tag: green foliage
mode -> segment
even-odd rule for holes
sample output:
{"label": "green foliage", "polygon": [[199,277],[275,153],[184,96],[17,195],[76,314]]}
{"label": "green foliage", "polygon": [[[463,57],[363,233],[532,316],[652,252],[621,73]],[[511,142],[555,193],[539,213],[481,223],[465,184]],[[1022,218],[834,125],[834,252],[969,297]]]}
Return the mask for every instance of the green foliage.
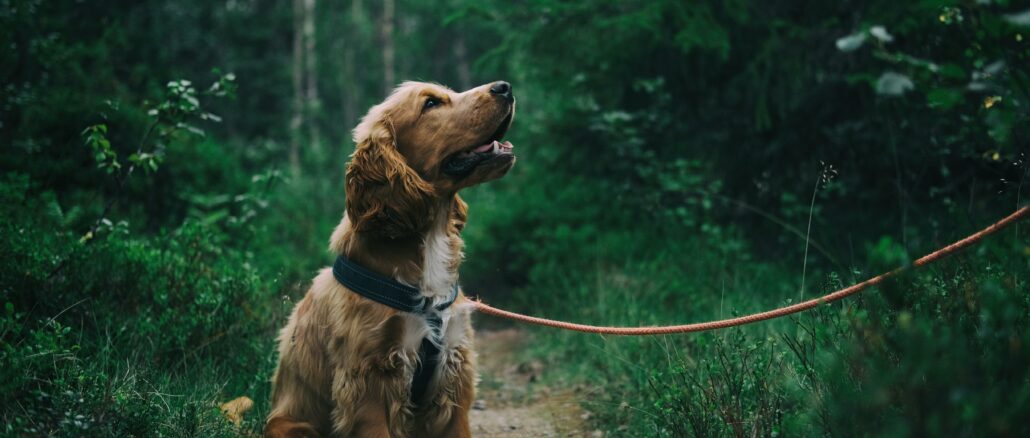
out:
{"label": "green foliage", "polygon": [[[383,78],[432,80],[461,89],[500,78],[513,82],[519,111],[509,137],[517,146],[519,163],[506,178],[463,192],[471,207],[462,285],[488,301],[546,316],[602,324],[642,325],[699,321],[768,309],[799,296],[810,297],[899,266],[1020,206],[1030,167],[1030,54],[1025,8],[1010,1],[829,2],[678,1],[397,1],[392,36],[384,34],[382,3],[315,1],[311,40],[289,41],[306,26],[288,2],[191,2],[180,4],[15,0],[0,7],[0,250],[0,375],[2,434],[16,436],[224,436],[238,433],[215,410],[216,403],[244,394],[258,402],[242,433],[257,431],[266,412],[275,332],[314,271],[331,260],[324,243],[343,212],[343,170],[356,120],[390,88]],[[620,436],[1026,435],[1028,323],[1026,227],[996,235],[990,244],[852,299],[794,318],[736,330],[691,336],[618,340],[540,330],[527,355],[552,363],[543,377],[556,385],[591,384],[604,389],[580,402],[595,414],[592,426]],[[395,63],[384,63],[389,40]]]}
{"label": "green foliage", "polygon": [[[700,321],[769,309],[797,296],[798,272],[823,281],[804,296],[827,292],[900,265],[1026,203],[1020,192],[1027,175],[1028,108],[1025,30],[1003,19],[1007,5],[875,2],[806,4],[705,2],[687,6],[664,2],[581,2],[565,4],[541,0],[500,14],[518,21],[523,31],[505,34],[503,49],[493,59],[517,72],[520,102],[534,109],[522,111],[512,135],[520,156],[519,166],[505,180],[468,196],[471,207],[466,278],[491,301],[507,302],[532,314],[603,325],[645,325]],[[595,338],[541,331],[533,355],[557,366],[550,378],[583,382],[602,391],[582,404],[600,415],[599,428],[636,436],[711,436],[1024,434],[1015,405],[1004,405],[995,388],[1013,388],[1013,397],[1022,401],[1026,376],[1008,373],[1006,363],[1028,363],[1020,346],[1027,327],[1024,293],[1027,258],[1018,255],[1026,240],[1023,234],[1005,233],[996,249],[908,278],[821,313],[733,332],[648,340]],[[1019,315],[995,326],[1013,339],[1009,347],[981,340],[977,322],[1000,311]],[[1019,304],[981,301],[961,313],[944,312],[971,287],[970,295],[1008,296]]]}
{"label": "green foliage", "polygon": [[[218,117],[202,110],[198,96],[228,96],[234,91],[233,75],[224,75],[200,94],[185,80],[169,82],[166,97],[147,112],[149,119],[135,150],[122,165],[105,123],[90,126],[81,132],[99,167],[112,176],[115,186],[89,230],[80,238],[75,226],[82,223],[84,209],[97,211],[99,195],[63,208],[61,195],[37,184],[28,174],[8,173],[0,183],[3,216],[0,222],[0,245],[8,254],[19,254],[0,267],[0,301],[7,303],[2,326],[5,393],[12,395],[0,404],[6,434],[71,436],[236,435],[214,406],[219,399],[248,392],[258,398],[267,393],[265,379],[254,376],[270,373],[272,333],[284,312],[273,301],[275,274],[259,275],[256,254],[231,242],[262,232],[253,222],[257,211],[267,206],[266,195],[279,175],[273,170],[256,175],[217,213],[194,213],[173,227],[145,235],[130,227],[128,221],[108,219],[118,201],[133,197],[131,184],[152,185],[152,180],[132,176],[138,166],[156,175],[167,150],[176,155],[192,150],[192,136],[204,133],[189,123],[194,119],[218,122]],[[205,170],[182,166],[174,172],[200,184]],[[239,163],[220,166],[213,162],[209,172],[223,173]],[[261,367],[261,372],[238,373],[238,369]],[[246,427],[258,427],[259,421],[251,418]]]}
{"label": "green foliage", "polygon": [[648,383],[655,395],[654,407],[658,419],[657,430],[672,436],[777,436],[784,432],[785,415],[792,404],[774,379],[775,373],[784,369],[783,356],[773,339],[751,340],[740,330],[734,330],[724,337],[710,336],[688,347],[684,353],[697,358],[673,366],[667,374],[660,371],[648,379]]}
{"label": "green foliage", "polygon": [[[1028,432],[1018,413],[1027,410],[1027,352],[1029,305],[1024,293],[1030,258],[1010,256],[1021,247],[1011,239],[1007,243],[987,245],[957,258],[906,276],[857,297],[785,319],[742,328],[692,335],[649,338],[596,338],[541,330],[533,355],[561,366],[548,374],[552,380],[578,379],[601,390],[582,404],[600,415],[601,429],[626,431],[631,436],[733,436],[854,435],[901,436],[942,434],[1019,436]],[[753,284],[731,284],[721,293],[693,293],[689,307],[677,301],[651,302],[650,282],[665,290],[688,286],[664,283],[684,274],[668,275],[661,271],[639,272],[592,284],[590,295],[569,308],[548,306],[550,316],[628,325],[691,321],[730,316],[719,311],[725,306],[745,313],[772,307],[777,303],[754,304],[758,297],[731,291],[757,291],[770,277],[752,278]],[[827,274],[821,293],[844,286],[839,276]],[[546,287],[531,299],[557,292]],[[726,278],[718,269],[709,269],[710,275]],[[748,278],[750,273],[738,273],[728,278]],[[614,308],[599,314],[595,310],[609,306]]]}
{"label": "green foliage", "polygon": [[[0,406],[10,433],[105,436],[149,436],[157,432],[179,434],[193,430],[192,434],[231,433],[209,397],[265,393],[264,381],[236,371],[261,364],[267,374],[271,337],[283,311],[272,301],[269,279],[260,277],[245,253],[225,246],[230,237],[217,229],[188,221],[179,228],[147,239],[115,226],[101,227],[95,240],[83,242],[49,218],[45,206],[24,194],[33,190],[23,177],[15,177],[2,185],[4,212],[0,227],[3,247],[22,256],[3,264],[0,274],[6,313],[2,322],[5,394],[11,394]],[[181,378],[196,379],[198,385],[210,385],[208,391],[169,403],[160,394],[182,384]],[[39,320],[17,309],[32,309],[32,315],[50,315]],[[164,415],[174,416],[174,422],[159,419]],[[203,364],[204,372],[198,373],[194,364]],[[219,353],[228,347],[233,354]]]}
{"label": "green foliage", "polygon": [[113,173],[121,168],[121,164],[117,161],[117,153],[111,147],[110,141],[107,138],[107,126],[103,124],[88,126],[82,133],[85,138],[85,144],[89,146],[93,153],[98,168],[103,169],[109,174]]}

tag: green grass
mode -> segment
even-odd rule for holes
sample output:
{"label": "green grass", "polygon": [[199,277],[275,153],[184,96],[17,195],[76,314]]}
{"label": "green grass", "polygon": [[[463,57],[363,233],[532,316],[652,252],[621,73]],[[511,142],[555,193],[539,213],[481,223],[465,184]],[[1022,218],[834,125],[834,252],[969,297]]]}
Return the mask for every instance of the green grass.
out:
{"label": "green grass", "polygon": [[[581,404],[598,415],[599,428],[635,436],[799,436],[1022,435],[1028,431],[1020,416],[1030,408],[1028,330],[1030,311],[1026,279],[1030,269],[1025,243],[1010,229],[981,246],[848,299],[791,317],[749,326],[706,333],[636,338],[597,336],[543,329],[534,330],[538,341],[528,355],[553,365],[546,376],[554,382],[579,383],[594,390]],[[709,257],[704,245],[691,245],[701,255],[686,262],[657,255],[654,260],[638,261],[589,273],[597,277],[518,290],[523,310],[576,321],[623,325],[666,324],[701,321],[764,310],[784,304],[786,297],[797,297],[796,276],[788,269],[751,262],[742,264]],[[809,294],[830,292],[847,283],[833,272],[822,275],[821,286]],[[676,269],[675,260],[689,265]]]}
{"label": "green grass", "polygon": [[[621,436],[974,435],[1019,435],[1028,432],[1020,417],[1030,410],[1029,298],[1026,293],[1030,261],[1024,228],[1010,229],[955,257],[914,272],[852,298],[792,317],[708,333],[633,338],[607,337],[537,328],[524,356],[549,364],[543,376],[545,385],[591,387],[580,400],[596,428]],[[87,242],[63,225],[64,215],[24,177],[3,180],[0,244],[10,256],[0,271],[0,326],[3,435],[102,436],[233,436],[239,434],[218,412],[217,404],[245,394],[257,402],[241,429],[257,433],[268,408],[269,378],[275,363],[273,338],[304,283],[302,264],[287,265],[263,223],[241,228],[187,219],[178,227],[146,235],[112,223]],[[545,228],[518,253],[535,255],[494,270],[485,269],[507,237],[490,232],[507,220],[537,220],[530,216],[511,216],[489,199],[498,193],[478,190],[469,196],[479,220],[469,228],[469,288],[493,302],[543,316],[596,324],[653,325],[703,321],[769,309],[797,299],[798,263],[761,261],[733,227],[704,226],[702,233],[688,234],[658,224],[654,234],[618,224]],[[811,268],[808,296],[831,291],[912,259],[899,245],[885,239],[867,249],[862,271],[839,272]],[[491,280],[522,272],[521,284],[491,298]],[[284,187],[274,202],[285,202],[297,187]],[[309,265],[321,263],[316,249],[290,249],[313,252]]]}

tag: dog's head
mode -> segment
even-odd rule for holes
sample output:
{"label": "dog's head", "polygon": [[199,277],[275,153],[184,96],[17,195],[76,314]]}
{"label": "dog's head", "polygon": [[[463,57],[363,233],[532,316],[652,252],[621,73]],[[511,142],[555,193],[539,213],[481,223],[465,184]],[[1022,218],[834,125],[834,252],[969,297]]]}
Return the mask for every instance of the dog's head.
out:
{"label": "dog's head", "polygon": [[355,230],[375,231],[392,238],[419,233],[423,230],[432,213],[434,201],[452,196],[460,189],[502,177],[515,163],[512,144],[501,140],[513,120],[515,104],[510,83],[494,82],[459,93],[435,84],[407,82],[400,86],[383,102],[373,107],[354,130],[356,148],[346,174],[348,215]]}

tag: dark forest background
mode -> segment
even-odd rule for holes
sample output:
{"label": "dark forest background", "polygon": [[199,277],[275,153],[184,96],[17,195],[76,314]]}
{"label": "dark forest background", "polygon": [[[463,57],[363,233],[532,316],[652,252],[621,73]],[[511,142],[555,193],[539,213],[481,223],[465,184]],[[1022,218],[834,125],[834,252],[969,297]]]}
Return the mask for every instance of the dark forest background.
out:
{"label": "dark forest background", "polygon": [[[246,394],[258,402],[242,432],[259,431],[267,409],[268,379],[275,363],[273,337],[313,273],[331,261],[326,240],[344,210],[343,172],[357,119],[402,80],[435,81],[459,90],[500,78],[512,82],[519,108],[509,138],[520,159],[507,178],[463,193],[471,207],[462,277],[466,292],[507,308],[582,322],[631,325],[683,323],[747,313],[822,294],[914,260],[1025,205],[1030,147],[1030,5],[1008,0],[830,1],[524,1],[301,0],[159,1],[0,1],[0,304],[0,415],[5,436],[215,436],[241,433],[220,417],[215,403]],[[525,358],[549,364],[543,379],[558,387],[598,387],[580,398],[593,427],[615,436],[1026,435],[1030,401],[1030,245],[1024,224],[962,254],[860,296],[789,319],[709,334],[628,340],[537,330]]]}

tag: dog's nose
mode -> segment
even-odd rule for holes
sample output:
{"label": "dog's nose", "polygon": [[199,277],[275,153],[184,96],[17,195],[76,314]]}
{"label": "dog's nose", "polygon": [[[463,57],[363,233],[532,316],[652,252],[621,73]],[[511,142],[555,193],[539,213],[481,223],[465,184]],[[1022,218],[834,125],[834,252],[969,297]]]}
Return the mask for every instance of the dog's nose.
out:
{"label": "dog's nose", "polygon": [[493,94],[498,95],[510,100],[512,97],[512,87],[508,82],[504,81],[499,81],[492,84],[489,91]]}

